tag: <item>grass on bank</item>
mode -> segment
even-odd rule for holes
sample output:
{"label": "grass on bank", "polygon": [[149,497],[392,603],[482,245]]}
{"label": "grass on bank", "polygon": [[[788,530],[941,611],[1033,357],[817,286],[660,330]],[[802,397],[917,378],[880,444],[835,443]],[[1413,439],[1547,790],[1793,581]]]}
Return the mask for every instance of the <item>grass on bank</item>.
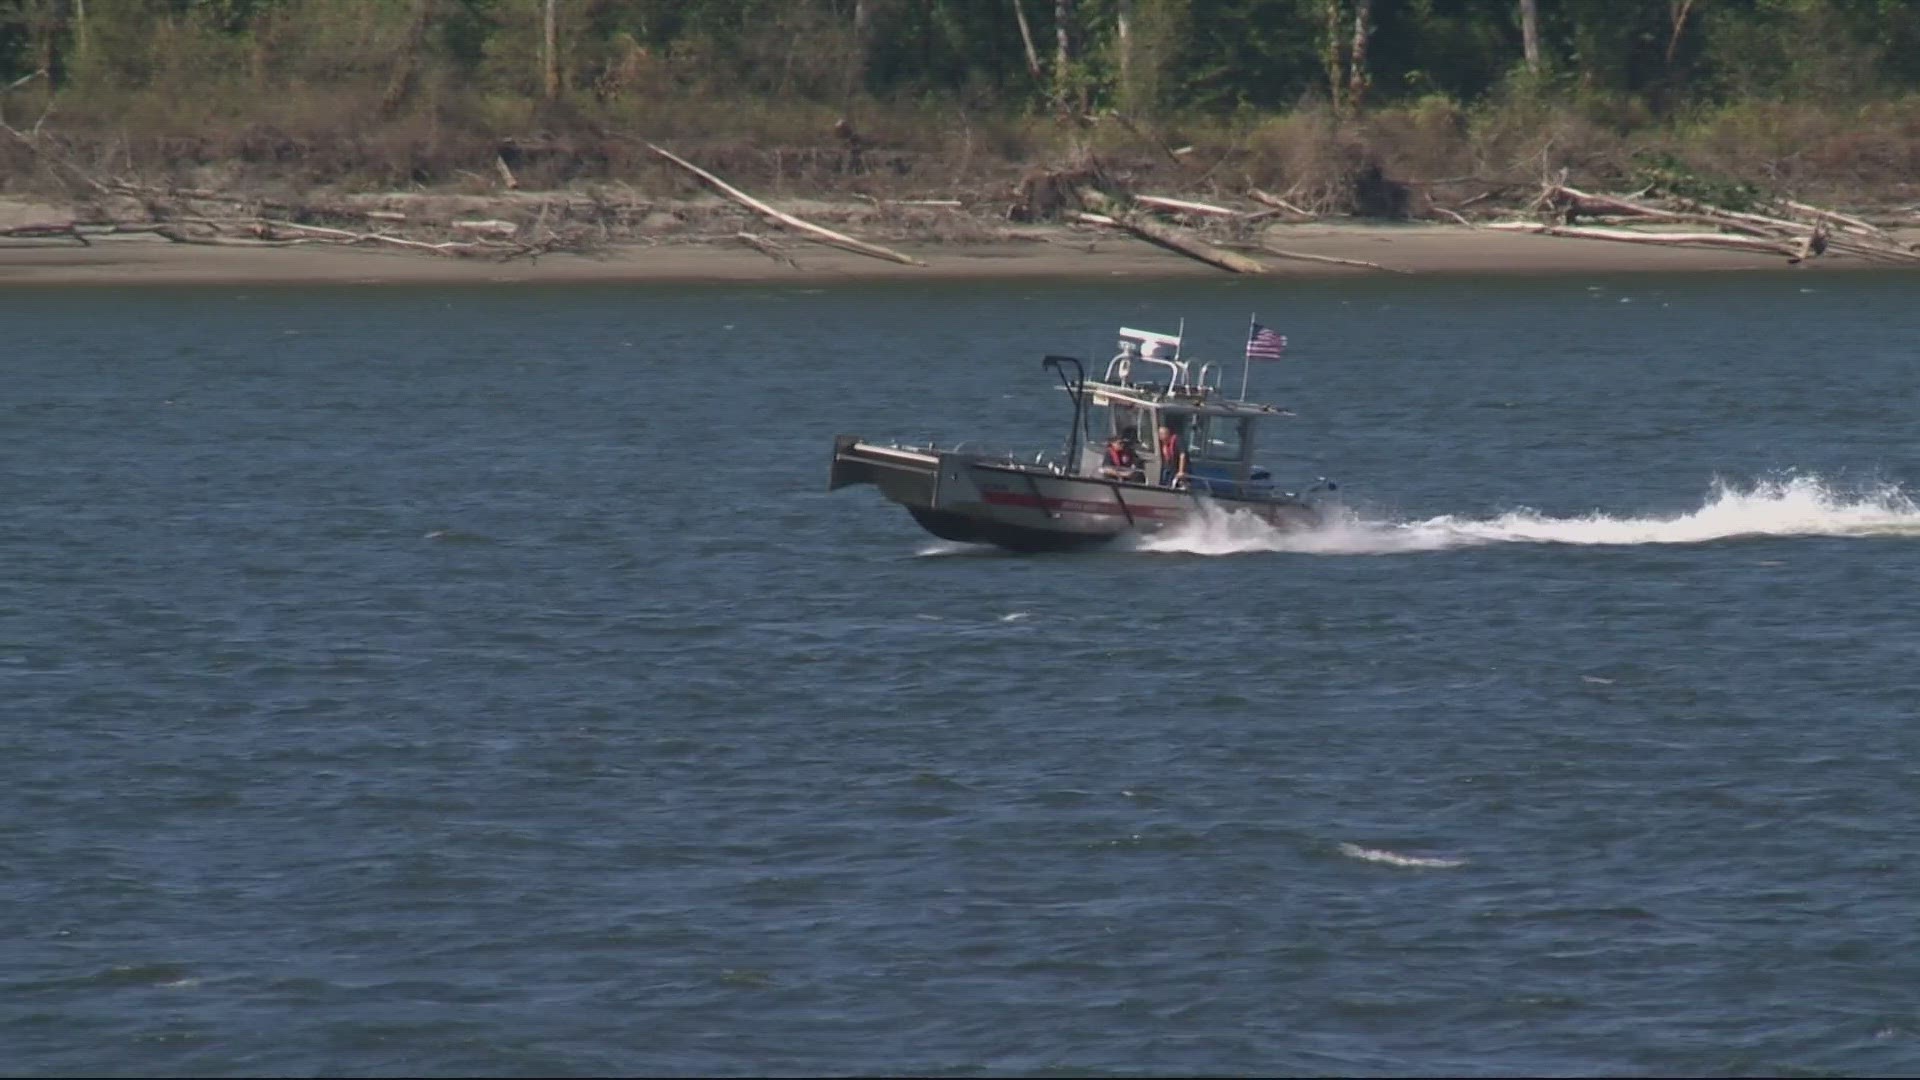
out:
{"label": "grass on bank", "polygon": [[[371,190],[415,187],[483,191],[499,187],[496,158],[506,161],[526,190],[616,181],[657,197],[685,190],[687,181],[644,150],[643,139],[665,144],[744,185],[773,196],[933,197],[1004,192],[1026,171],[1078,162],[1088,154],[1142,190],[1171,194],[1227,194],[1258,186],[1327,212],[1423,212],[1425,200],[1509,187],[1530,193],[1542,178],[1564,167],[1574,181],[1614,187],[1631,186],[1654,159],[1665,167],[1787,194],[1864,205],[1913,200],[1920,171],[1920,97],[1858,102],[1746,102],[1658,119],[1630,96],[1552,95],[1509,89],[1472,105],[1438,94],[1340,119],[1322,102],[1309,101],[1286,113],[1122,119],[1111,114],[1068,121],[1044,115],[967,108],[957,100],[857,101],[848,111],[806,100],[673,92],[665,87],[645,98],[575,93],[556,103],[424,84],[394,109],[391,88],[363,85],[291,87],[273,92],[48,91],[32,84],[0,97],[0,118],[23,132],[37,124],[75,163],[103,174],[206,185],[261,185]],[[0,186],[16,194],[51,194],[68,182],[9,136],[0,145]],[[1364,184],[1369,177],[1405,193],[1397,204],[1369,205]],[[835,129],[844,117],[858,142]]]}

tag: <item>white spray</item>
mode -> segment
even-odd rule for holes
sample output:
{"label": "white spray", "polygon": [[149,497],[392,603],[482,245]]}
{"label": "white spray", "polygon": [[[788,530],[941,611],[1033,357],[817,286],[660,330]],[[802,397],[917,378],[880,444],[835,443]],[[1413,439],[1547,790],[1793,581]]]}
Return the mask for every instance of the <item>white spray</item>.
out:
{"label": "white spray", "polygon": [[1523,508],[1481,520],[1447,515],[1416,521],[1371,520],[1349,512],[1337,512],[1323,526],[1307,531],[1280,531],[1246,512],[1226,512],[1210,506],[1183,523],[1135,543],[1139,551],[1216,555],[1255,552],[1327,554],[1394,554],[1513,543],[1591,545],[1691,544],[1745,536],[1920,536],[1920,506],[1897,485],[1883,484],[1852,491],[1839,490],[1815,476],[1793,476],[1740,487],[1718,480],[1699,509],[1673,516],[1620,517],[1600,512],[1574,517],[1553,517]]}

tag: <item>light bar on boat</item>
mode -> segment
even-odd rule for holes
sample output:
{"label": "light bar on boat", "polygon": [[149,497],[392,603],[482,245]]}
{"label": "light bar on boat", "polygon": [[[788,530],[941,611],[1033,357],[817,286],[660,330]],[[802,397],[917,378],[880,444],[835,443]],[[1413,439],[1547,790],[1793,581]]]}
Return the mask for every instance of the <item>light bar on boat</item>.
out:
{"label": "light bar on boat", "polygon": [[1123,327],[1119,332],[1122,349],[1130,342],[1139,346],[1141,356],[1162,359],[1172,359],[1178,356],[1182,337]]}

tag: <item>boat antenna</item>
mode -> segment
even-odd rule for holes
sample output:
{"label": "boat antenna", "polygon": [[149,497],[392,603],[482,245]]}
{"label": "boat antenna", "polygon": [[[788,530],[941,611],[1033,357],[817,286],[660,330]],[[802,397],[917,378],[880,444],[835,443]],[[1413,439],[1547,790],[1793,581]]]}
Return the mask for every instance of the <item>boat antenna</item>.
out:
{"label": "boat antenna", "polygon": [[1249,324],[1249,331],[1247,337],[1247,348],[1243,348],[1243,381],[1239,399],[1245,402],[1248,388],[1248,379],[1250,367],[1250,348],[1257,323],[1257,314],[1250,313]]}
{"label": "boat antenna", "polygon": [[1179,360],[1182,354],[1184,335],[1184,316],[1179,321],[1179,329],[1176,341],[1176,353],[1174,359]]}

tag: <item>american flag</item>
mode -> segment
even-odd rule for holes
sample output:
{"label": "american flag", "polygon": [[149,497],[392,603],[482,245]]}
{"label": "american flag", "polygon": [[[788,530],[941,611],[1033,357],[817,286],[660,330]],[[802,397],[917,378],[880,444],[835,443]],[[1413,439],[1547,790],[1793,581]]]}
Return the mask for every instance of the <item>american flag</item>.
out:
{"label": "american flag", "polygon": [[1250,336],[1246,346],[1246,356],[1248,360],[1280,360],[1287,343],[1287,338],[1262,325],[1256,323],[1252,325]]}

